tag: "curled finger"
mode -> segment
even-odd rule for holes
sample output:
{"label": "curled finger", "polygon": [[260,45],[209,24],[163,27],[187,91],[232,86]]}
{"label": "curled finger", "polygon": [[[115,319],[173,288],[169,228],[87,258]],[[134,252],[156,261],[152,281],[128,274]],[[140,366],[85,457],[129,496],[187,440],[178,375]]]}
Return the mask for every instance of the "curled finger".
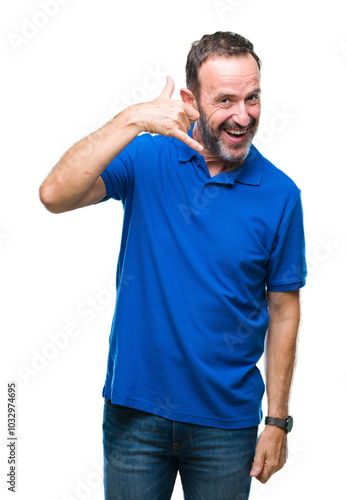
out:
{"label": "curled finger", "polygon": [[204,149],[202,145],[193,139],[187,134],[184,132],[180,130],[176,130],[174,137],[175,137],[189,146],[198,152],[200,152]]}

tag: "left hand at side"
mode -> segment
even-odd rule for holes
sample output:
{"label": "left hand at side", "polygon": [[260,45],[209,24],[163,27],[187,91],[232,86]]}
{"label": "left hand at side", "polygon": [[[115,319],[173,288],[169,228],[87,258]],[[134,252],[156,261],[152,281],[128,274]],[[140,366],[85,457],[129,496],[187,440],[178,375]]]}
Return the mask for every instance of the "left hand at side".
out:
{"label": "left hand at side", "polygon": [[285,430],[276,426],[267,425],[258,438],[257,444],[255,452],[255,456],[250,474],[264,484],[269,480],[272,475],[283,467],[287,459],[287,434]]}

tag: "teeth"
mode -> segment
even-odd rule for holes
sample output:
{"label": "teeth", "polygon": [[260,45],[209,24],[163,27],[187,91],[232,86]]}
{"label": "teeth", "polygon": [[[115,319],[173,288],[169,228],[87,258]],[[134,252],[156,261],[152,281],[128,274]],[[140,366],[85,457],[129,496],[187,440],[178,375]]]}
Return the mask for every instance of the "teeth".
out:
{"label": "teeth", "polygon": [[225,132],[231,133],[235,135],[241,135],[247,132],[245,131],[247,130],[242,131],[236,130],[224,129],[227,131]]}

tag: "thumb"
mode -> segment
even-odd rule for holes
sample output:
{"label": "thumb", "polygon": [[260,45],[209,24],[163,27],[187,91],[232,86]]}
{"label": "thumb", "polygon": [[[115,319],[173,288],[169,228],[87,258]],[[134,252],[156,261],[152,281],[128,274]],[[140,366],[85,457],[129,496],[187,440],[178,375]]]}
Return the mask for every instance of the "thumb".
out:
{"label": "thumb", "polygon": [[257,476],[262,472],[264,464],[264,455],[256,457],[254,459],[250,473],[250,476],[256,477]]}
{"label": "thumb", "polygon": [[174,91],[175,85],[173,80],[171,76],[167,76],[166,79],[166,84],[164,88],[159,96],[161,98],[165,98],[170,99]]}

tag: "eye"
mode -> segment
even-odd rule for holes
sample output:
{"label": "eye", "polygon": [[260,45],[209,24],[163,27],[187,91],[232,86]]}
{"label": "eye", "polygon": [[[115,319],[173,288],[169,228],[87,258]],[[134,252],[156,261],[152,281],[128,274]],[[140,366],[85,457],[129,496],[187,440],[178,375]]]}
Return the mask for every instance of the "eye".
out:
{"label": "eye", "polygon": [[250,95],[247,99],[247,101],[254,102],[258,101],[260,99],[260,95],[257,93]]}
{"label": "eye", "polygon": [[221,97],[217,102],[220,107],[227,108],[231,106],[232,104],[232,99],[229,97]]}

